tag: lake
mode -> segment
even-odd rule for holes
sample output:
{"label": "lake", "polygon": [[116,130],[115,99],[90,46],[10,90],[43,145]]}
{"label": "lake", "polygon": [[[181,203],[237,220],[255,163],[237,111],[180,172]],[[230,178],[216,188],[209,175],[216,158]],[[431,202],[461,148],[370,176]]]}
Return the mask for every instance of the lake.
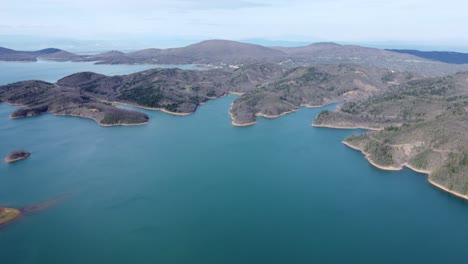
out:
{"label": "lake", "polygon": [[[187,263],[192,264],[251,263],[464,263],[468,257],[468,203],[429,185],[426,176],[406,169],[400,172],[381,171],[370,165],[361,153],[340,144],[345,137],[364,130],[340,130],[312,127],[311,123],[321,110],[334,108],[307,109],[275,119],[259,118],[257,124],[249,127],[233,127],[227,110],[236,96],[230,95],[207,103],[190,116],[174,116],[160,112],[142,110],[150,116],[149,125],[132,127],[101,127],[91,120],[74,117],[60,117],[49,114],[36,117],[14,120],[7,118],[16,107],[0,103],[0,155],[6,155],[11,149],[22,148],[32,152],[31,158],[12,164],[0,163],[0,205],[16,207],[28,206],[64,194],[67,198],[51,208],[23,218],[0,230],[0,263]],[[52,81],[78,71],[95,71],[106,74],[122,74],[146,69],[152,66],[104,65],[81,63],[40,62],[36,63],[0,63],[0,83],[6,83],[31,78]]]}
{"label": "lake", "polygon": [[193,69],[203,69],[192,65],[161,65],[157,66],[153,65],[106,65],[94,64],[94,62],[58,62],[42,60],[35,62],[10,62],[0,61],[0,85],[26,80],[41,80],[49,82],[54,82],[61,78],[78,72],[89,71],[107,75],[114,75],[129,74],[158,67],[161,68],[170,68]]}

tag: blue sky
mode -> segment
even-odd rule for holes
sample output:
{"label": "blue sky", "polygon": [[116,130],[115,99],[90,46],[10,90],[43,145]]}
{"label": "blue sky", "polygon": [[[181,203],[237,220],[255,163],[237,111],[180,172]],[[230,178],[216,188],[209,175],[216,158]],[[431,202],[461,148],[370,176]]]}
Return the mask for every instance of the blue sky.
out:
{"label": "blue sky", "polygon": [[238,1],[216,0],[43,0],[14,1],[3,0],[0,6],[0,36],[9,36],[23,35],[47,39],[99,40],[108,43],[120,42],[122,46],[143,45],[162,46],[175,45],[198,40],[213,38],[239,40],[253,39],[282,40],[296,42],[332,41],[344,43],[371,43],[378,44],[393,43],[437,47],[458,47],[462,49],[468,46],[468,15],[468,2],[460,0],[430,1],[424,0],[354,0],[291,0],[287,1],[271,0],[242,0]]}

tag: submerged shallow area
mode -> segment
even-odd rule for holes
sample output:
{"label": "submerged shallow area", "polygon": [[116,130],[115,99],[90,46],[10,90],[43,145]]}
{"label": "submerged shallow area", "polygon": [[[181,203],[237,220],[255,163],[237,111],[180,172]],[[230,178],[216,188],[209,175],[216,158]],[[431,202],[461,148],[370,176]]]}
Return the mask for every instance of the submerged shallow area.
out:
{"label": "submerged shallow area", "polygon": [[0,150],[6,154],[10,149],[25,148],[34,153],[30,158],[15,164],[0,163],[0,206],[20,207],[60,194],[70,194],[69,198],[55,206],[17,222],[0,231],[0,257],[6,263],[288,263],[436,263],[463,262],[468,256],[464,246],[468,243],[468,203],[429,185],[426,176],[406,169],[400,172],[381,171],[369,164],[359,153],[340,143],[347,136],[364,130],[340,130],[310,127],[311,122],[323,108],[306,109],[275,119],[259,118],[257,124],[247,127],[233,127],[229,114],[229,107],[235,96],[231,95],[206,103],[191,116],[176,116],[154,111],[145,111],[150,117],[150,124],[138,127],[99,127],[90,119],[47,115],[17,120],[7,119],[14,107],[0,103]]}

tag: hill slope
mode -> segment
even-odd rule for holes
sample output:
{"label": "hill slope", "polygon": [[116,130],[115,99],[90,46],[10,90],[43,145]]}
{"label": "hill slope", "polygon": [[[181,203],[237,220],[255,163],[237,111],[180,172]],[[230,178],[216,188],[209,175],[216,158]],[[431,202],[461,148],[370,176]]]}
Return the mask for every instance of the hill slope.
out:
{"label": "hill slope", "polygon": [[[292,111],[296,111],[302,106],[320,106],[326,104],[339,102],[345,100],[355,100],[359,98],[366,98],[372,95],[381,93],[388,90],[391,85],[398,84],[417,77],[411,74],[397,73],[393,73],[387,70],[373,69],[357,65],[339,64],[341,65],[324,65],[312,67],[298,67],[288,71],[275,81],[262,85],[246,93],[241,97],[235,100],[231,108],[231,114],[234,124],[241,125],[251,124],[256,121],[256,116],[273,117],[282,115]],[[391,81],[387,80],[389,74],[394,77]]]}
{"label": "hill slope", "polygon": [[411,55],[385,50],[352,45],[341,45],[334,43],[318,43],[303,47],[295,47],[289,48],[279,47],[275,48],[288,54],[290,58],[298,63],[308,64],[312,63],[321,64],[337,64],[346,63],[357,64],[369,67],[375,67],[403,72],[404,71],[412,72],[429,76],[440,76],[448,74],[452,74],[461,71],[468,71],[468,65],[454,65],[435,61]]}
{"label": "hill slope", "polygon": [[344,140],[346,144],[363,152],[369,160],[375,165],[385,169],[397,170],[405,166],[428,173],[430,181],[439,187],[444,188],[468,199],[468,73],[460,73],[451,76],[413,80],[391,87],[389,92],[353,102],[345,103],[335,111],[325,111],[319,114],[314,122],[315,126],[342,128],[357,127],[379,129],[362,135],[355,135]]}
{"label": "hill slope", "polygon": [[112,103],[122,103],[182,115],[193,113],[199,105],[210,99],[216,98],[224,95],[231,91],[245,91],[255,88],[259,83],[278,77],[285,69],[273,64],[257,65],[256,64],[230,71],[215,70],[205,71],[195,71],[176,69],[160,69],[150,70],[128,75],[116,76],[109,76],[88,72],[77,73],[61,79],[55,84],[39,81],[26,81],[0,86],[0,100],[22,106],[12,113],[13,118],[27,117],[49,112],[61,115],[74,115],[93,119],[101,125],[141,124],[147,122],[147,116],[141,113],[116,108]]}

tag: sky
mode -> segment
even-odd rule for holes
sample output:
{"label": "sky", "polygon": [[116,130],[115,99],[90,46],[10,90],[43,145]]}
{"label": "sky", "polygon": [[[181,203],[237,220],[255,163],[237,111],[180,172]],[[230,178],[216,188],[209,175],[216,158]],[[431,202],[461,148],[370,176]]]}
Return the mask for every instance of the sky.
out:
{"label": "sky", "polygon": [[423,0],[291,0],[287,1],[271,0],[78,0],[36,0],[20,1],[0,0],[0,45],[13,41],[25,43],[38,40],[45,44],[49,41],[60,43],[93,45],[99,42],[103,45],[110,45],[126,47],[147,46],[159,47],[178,46],[201,40],[211,39],[247,40],[260,43],[265,40],[280,40],[293,43],[303,43],[327,41],[358,44],[365,43],[372,45],[401,45],[426,47],[452,47],[456,49],[468,49],[468,14],[468,1],[458,0],[431,1]]}

